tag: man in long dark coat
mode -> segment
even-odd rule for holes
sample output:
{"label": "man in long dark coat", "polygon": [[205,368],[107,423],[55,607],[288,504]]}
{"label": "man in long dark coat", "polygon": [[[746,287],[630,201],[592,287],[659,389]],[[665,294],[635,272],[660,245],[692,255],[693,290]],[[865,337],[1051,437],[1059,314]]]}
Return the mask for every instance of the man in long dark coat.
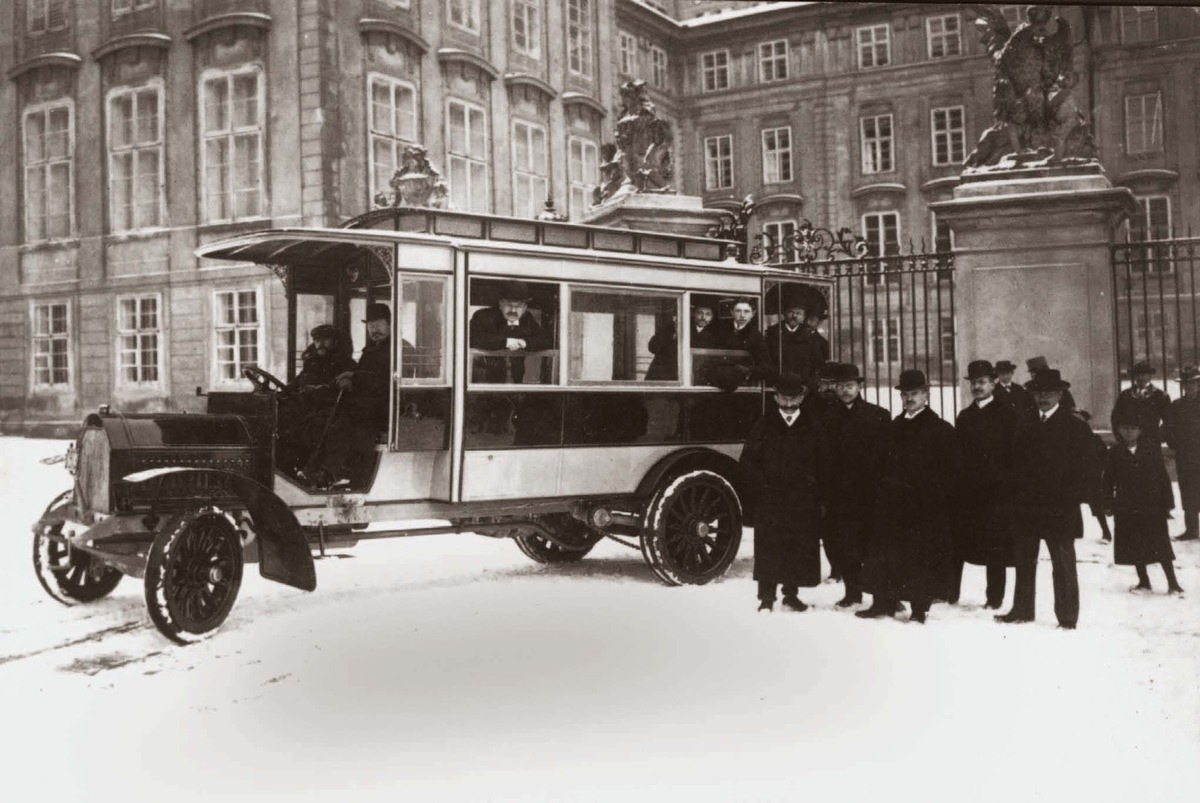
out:
{"label": "man in long dark coat", "polygon": [[823,537],[830,563],[840,568],[845,588],[844,596],[836,605],[841,608],[862,603],[862,572],[873,516],[879,479],[887,455],[890,415],[886,410],[861,398],[862,378],[856,365],[838,364],[832,378],[837,399],[825,409],[822,420],[829,442],[829,461],[827,475],[829,482],[829,512],[824,522]]}
{"label": "man in long dark coat", "polygon": [[1018,417],[1032,416],[1036,410],[1036,406],[1030,393],[1018,383],[1013,382],[1013,378],[1016,368],[1015,364],[1007,360],[1002,360],[994,364],[998,379],[994,393],[997,400],[1008,406],[1018,413]]}
{"label": "man in long dark coat", "polygon": [[[508,351],[518,355],[527,352],[545,350],[551,347],[550,339],[528,309],[531,296],[527,285],[521,281],[506,281],[500,286],[498,306],[481,309],[472,315],[469,324],[469,348],[487,351]],[[522,356],[503,357],[495,356],[477,356],[473,360],[472,381],[476,383],[523,383],[526,359]]]}
{"label": "man in long dark coat", "polygon": [[768,327],[764,336],[771,370],[776,373],[793,373],[803,377],[810,395],[816,388],[816,376],[826,358],[819,336],[806,322],[807,314],[802,302],[796,300],[786,305],[783,320]]}
{"label": "man in long dark coat", "polygon": [[1195,366],[1187,366],[1181,372],[1179,378],[1183,391],[1183,396],[1171,403],[1167,419],[1166,436],[1168,444],[1173,451],[1186,531],[1175,539],[1184,541],[1200,539],[1200,370]]}
{"label": "man in long dark coat", "polygon": [[1006,584],[1006,567],[1014,565],[1011,535],[1008,525],[1007,507],[1003,505],[1003,479],[1009,469],[1013,437],[1019,419],[1016,411],[997,399],[994,393],[997,375],[990,362],[983,360],[969,362],[967,377],[974,401],[958,415],[955,426],[964,457],[965,466],[955,508],[955,553],[950,575],[947,601],[956,604],[960,595],[964,562],[986,567],[986,607],[996,609],[1002,606]]}
{"label": "man in long dark coat", "polygon": [[928,408],[929,386],[922,370],[903,370],[898,386],[905,409],[890,425],[890,448],[880,480],[873,527],[863,576],[865,590],[874,595],[871,607],[855,614],[867,619],[894,614],[899,599],[911,602],[912,622],[924,622],[932,600],[943,595],[952,546],[950,507],[955,486],[962,473],[961,451],[952,426]]}
{"label": "man in long dark coat", "polygon": [[1142,433],[1140,438],[1159,444],[1163,441],[1161,426],[1169,412],[1171,401],[1167,393],[1150,383],[1156,369],[1147,361],[1139,361],[1130,368],[1131,387],[1125,389],[1119,394],[1109,421],[1120,418],[1128,420],[1130,416],[1139,421]]}
{"label": "man in long dark coat", "polygon": [[996,616],[997,621],[1008,623],[1032,622],[1034,618],[1037,564],[1041,541],[1045,541],[1052,563],[1056,618],[1063,629],[1075,629],[1079,613],[1079,592],[1074,543],[1083,533],[1081,505],[1087,501],[1093,467],[1089,464],[1095,457],[1090,428],[1062,405],[1063,394],[1069,386],[1057,369],[1044,369],[1025,385],[1033,393],[1038,409],[1038,418],[1021,422],[1014,437],[1012,470],[1014,549],[1016,580],[1013,606],[1009,613]]}
{"label": "man in long dark coat", "polygon": [[815,522],[826,510],[824,471],[828,463],[827,443],[820,425],[812,417],[800,411],[806,387],[799,375],[785,374],[777,379],[775,398],[776,410],[769,411],[752,426],[741,456],[741,463],[751,487],[756,489],[754,540],[754,578],[758,584],[759,610],[772,610],[777,588],[782,587],[783,607],[796,611],[807,610],[807,605],[798,598],[798,587],[819,585],[821,578],[819,542]]}
{"label": "man in long dark coat", "polygon": [[745,351],[749,354],[750,362],[745,371],[746,382],[755,382],[771,375],[765,339],[754,321],[755,313],[751,301],[747,298],[738,298],[732,307],[732,318],[720,320],[713,324],[714,348],[720,349]]}

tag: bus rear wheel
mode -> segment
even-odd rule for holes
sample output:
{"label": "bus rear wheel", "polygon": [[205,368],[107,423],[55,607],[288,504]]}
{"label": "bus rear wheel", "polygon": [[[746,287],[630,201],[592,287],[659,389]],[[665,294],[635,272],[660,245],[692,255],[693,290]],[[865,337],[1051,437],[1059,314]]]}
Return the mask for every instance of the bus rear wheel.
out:
{"label": "bus rear wheel", "polygon": [[711,470],[696,470],[675,477],[655,494],[646,509],[641,540],[642,553],[646,562],[658,577],[669,585],[697,585],[707,583],[722,576],[735,559],[742,537],[742,510],[737,494],[730,482]]}
{"label": "bus rear wheel", "polygon": [[555,514],[544,517],[543,522],[554,534],[561,543],[555,543],[544,536],[532,533],[518,536],[514,539],[521,551],[527,556],[538,563],[551,564],[577,562],[588,554],[601,537],[583,523],[573,518],[568,514]]}

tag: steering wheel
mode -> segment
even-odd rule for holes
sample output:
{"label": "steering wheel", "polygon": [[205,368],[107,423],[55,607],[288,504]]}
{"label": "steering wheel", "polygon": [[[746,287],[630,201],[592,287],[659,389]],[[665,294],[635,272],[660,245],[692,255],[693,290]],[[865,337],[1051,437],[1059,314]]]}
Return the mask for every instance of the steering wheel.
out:
{"label": "steering wheel", "polygon": [[257,366],[247,366],[242,369],[242,376],[247,379],[253,384],[256,391],[268,391],[278,393],[283,393],[286,389],[285,384],[279,379],[272,374]]}

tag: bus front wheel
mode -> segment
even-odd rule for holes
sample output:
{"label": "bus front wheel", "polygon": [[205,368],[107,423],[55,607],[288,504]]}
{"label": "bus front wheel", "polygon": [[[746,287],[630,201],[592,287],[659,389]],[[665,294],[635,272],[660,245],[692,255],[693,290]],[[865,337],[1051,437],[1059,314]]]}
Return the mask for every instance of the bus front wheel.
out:
{"label": "bus front wheel", "polygon": [[705,584],[723,575],[736,557],[742,534],[742,510],[737,494],[730,482],[715,471],[700,469],[677,476],[666,483],[654,494],[646,508],[641,539],[642,556],[655,574],[668,585]]}

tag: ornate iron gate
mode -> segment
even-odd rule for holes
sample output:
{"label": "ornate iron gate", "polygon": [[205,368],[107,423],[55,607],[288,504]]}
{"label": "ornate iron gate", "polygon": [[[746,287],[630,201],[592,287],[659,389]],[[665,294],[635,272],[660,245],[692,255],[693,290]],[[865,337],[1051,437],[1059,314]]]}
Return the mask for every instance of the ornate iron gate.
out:
{"label": "ornate iron gate", "polygon": [[900,253],[895,243],[885,243],[886,255],[872,255],[874,244],[842,227],[836,234],[803,220],[796,232],[777,245],[761,234],[750,253],[751,262],[769,263],[801,275],[833,281],[826,335],[830,340],[832,359],[857,365],[865,379],[864,397],[896,414],[901,408],[899,393],[894,388],[903,369],[922,369],[930,384],[930,406],[950,422],[957,415],[960,383],[955,343],[954,256],[952,252],[925,252],[923,241],[919,252],[910,241],[907,253]]}
{"label": "ornate iron gate", "polygon": [[1112,278],[1119,376],[1124,379],[1133,363],[1148,360],[1156,368],[1155,381],[1173,397],[1181,395],[1177,380],[1181,368],[1200,362],[1200,306],[1197,299],[1197,279],[1200,274],[1200,237],[1181,238],[1128,242],[1111,247]]}

